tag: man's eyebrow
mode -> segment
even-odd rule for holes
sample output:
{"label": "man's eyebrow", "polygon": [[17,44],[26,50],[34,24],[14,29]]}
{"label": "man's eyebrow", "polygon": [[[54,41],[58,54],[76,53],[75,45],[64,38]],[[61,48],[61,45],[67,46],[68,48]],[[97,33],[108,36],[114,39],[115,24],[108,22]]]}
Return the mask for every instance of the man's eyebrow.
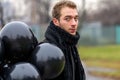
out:
{"label": "man's eyebrow", "polygon": [[[70,15],[66,15],[68,16],[64,16],[67,17],[73,17]],[[79,17],[77,14],[75,17]]]}
{"label": "man's eyebrow", "polygon": [[68,16],[64,16],[67,17],[73,17],[69,15],[66,15]]}
{"label": "man's eyebrow", "polygon": [[74,16],[77,17],[79,17],[79,15]]}

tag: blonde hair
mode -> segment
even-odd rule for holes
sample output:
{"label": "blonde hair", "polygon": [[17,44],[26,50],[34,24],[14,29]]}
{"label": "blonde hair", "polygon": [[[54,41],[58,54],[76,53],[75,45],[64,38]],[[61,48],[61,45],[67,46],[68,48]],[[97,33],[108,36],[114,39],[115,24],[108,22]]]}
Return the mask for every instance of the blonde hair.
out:
{"label": "blonde hair", "polygon": [[52,18],[54,18],[59,19],[61,15],[61,9],[65,7],[74,8],[72,9],[77,9],[77,7],[75,3],[71,1],[67,0],[63,0],[58,2],[54,5],[54,6],[52,10]]}

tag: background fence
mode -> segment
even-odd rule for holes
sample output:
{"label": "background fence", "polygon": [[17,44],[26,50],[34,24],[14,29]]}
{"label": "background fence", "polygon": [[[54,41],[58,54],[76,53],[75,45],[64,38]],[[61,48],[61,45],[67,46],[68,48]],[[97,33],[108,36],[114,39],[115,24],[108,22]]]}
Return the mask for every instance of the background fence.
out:
{"label": "background fence", "polygon": [[[99,23],[86,23],[84,24],[83,24],[82,28],[78,31],[80,34],[79,46],[80,45],[90,46],[93,45],[91,46],[102,45],[107,45],[116,44],[120,44],[120,26],[116,25],[118,26],[103,26]],[[48,25],[47,24],[45,25],[40,25],[42,26],[36,25],[31,25],[31,28],[32,30],[35,34],[39,42],[43,40],[44,38],[44,34],[46,29]]]}

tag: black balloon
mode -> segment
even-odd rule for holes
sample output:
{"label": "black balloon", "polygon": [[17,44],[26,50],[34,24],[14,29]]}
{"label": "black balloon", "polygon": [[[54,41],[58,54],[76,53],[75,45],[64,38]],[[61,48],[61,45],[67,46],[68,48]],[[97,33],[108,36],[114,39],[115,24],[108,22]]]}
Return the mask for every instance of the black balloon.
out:
{"label": "black balloon", "polygon": [[33,65],[29,63],[24,63],[26,62],[22,63],[18,63],[8,68],[9,69],[5,71],[5,80],[41,80],[41,77],[36,67]]}
{"label": "black balloon", "polygon": [[0,38],[2,40],[5,50],[5,59],[6,59],[5,61],[9,63],[13,63],[26,60],[31,54],[34,49],[38,43],[37,39],[34,35],[29,26],[23,22],[17,21],[12,21],[14,22],[10,22],[7,24],[1,29]]}
{"label": "black balloon", "polygon": [[4,58],[3,59],[4,55],[4,48],[3,43],[0,38],[0,69],[2,64],[3,64]]}
{"label": "black balloon", "polygon": [[3,71],[4,61],[4,47],[2,42],[0,38],[0,75],[1,75]]}
{"label": "black balloon", "polygon": [[0,76],[0,80],[3,80],[2,76],[1,78]]}
{"label": "black balloon", "polygon": [[0,38],[0,65],[3,61],[4,49],[3,43]]}
{"label": "black balloon", "polygon": [[63,53],[61,49],[56,46],[49,43],[41,43],[43,44],[39,44],[35,49],[32,56],[33,64],[35,64],[38,69],[39,70],[42,77],[48,79],[52,79],[60,75],[60,74],[63,70],[65,65],[65,58]]}

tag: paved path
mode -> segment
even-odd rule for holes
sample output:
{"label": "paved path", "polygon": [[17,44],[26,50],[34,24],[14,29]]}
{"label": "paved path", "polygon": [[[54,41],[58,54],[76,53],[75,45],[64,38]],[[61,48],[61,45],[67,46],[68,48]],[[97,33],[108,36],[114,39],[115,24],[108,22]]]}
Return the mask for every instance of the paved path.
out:
{"label": "paved path", "polygon": [[103,68],[105,69],[102,68],[98,68],[94,67],[95,68],[91,67],[93,68],[88,67],[87,68],[83,62],[83,68],[84,66],[86,76],[86,80],[113,80],[115,79],[111,79],[102,77],[97,77],[89,74],[88,71],[95,71],[93,70],[98,71],[105,71],[110,72],[115,70],[107,69]]}
{"label": "paved path", "polygon": [[88,74],[87,73],[86,80],[114,80],[112,79],[106,78],[93,76]]}

